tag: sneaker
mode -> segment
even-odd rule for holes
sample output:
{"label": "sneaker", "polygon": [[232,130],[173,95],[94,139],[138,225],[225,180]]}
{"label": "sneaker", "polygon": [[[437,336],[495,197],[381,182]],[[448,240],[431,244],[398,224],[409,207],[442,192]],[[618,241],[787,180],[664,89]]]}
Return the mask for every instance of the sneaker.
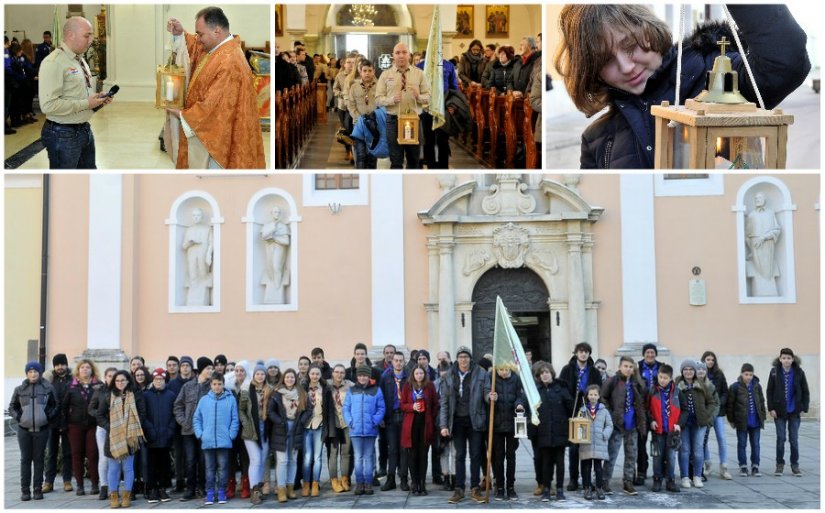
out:
{"label": "sneaker", "polygon": [[448,503],[452,504],[456,504],[464,499],[464,489],[462,488],[455,488],[454,493],[448,500]]}
{"label": "sneaker", "polygon": [[703,474],[709,474],[711,471],[712,466],[712,462],[710,461],[705,461],[703,464]]}
{"label": "sneaker", "polygon": [[690,488],[691,486],[691,481],[689,477],[683,477],[681,480],[681,488]]}
{"label": "sneaker", "polygon": [[562,490],[558,490],[556,496],[556,501],[560,502],[565,501],[566,501],[566,498],[563,491]]}
{"label": "sneaker", "polygon": [[221,489],[222,490],[218,490],[217,497],[218,495],[218,504],[225,504],[227,503],[227,499],[225,490]]}
{"label": "sneaker", "polygon": [[483,504],[489,502],[486,496],[480,492],[480,488],[476,487],[471,489],[471,497],[476,503]]}
{"label": "sneaker", "polygon": [[739,472],[740,477],[747,477],[750,475],[746,466],[742,466],[741,468],[740,466],[740,474]]}
{"label": "sneaker", "polygon": [[550,502],[552,497],[550,492],[549,489],[545,489],[541,497],[541,501],[544,502]]}
{"label": "sneaker", "polygon": [[753,466],[752,469],[751,473],[753,477],[762,477],[762,474],[757,466]]}
{"label": "sneaker", "polygon": [[162,488],[159,493],[159,497],[161,502],[167,502],[171,501],[171,499],[167,493],[165,489]]}
{"label": "sneaker", "polygon": [[508,488],[507,491],[507,496],[508,500],[514,501],[518,501],[519,499],[518,495],[517,494],[514,489],[515,488]]}
{"label": "sneaker", "polygon": [[634,487],[633,482],[629,480],[625,480],[623,483],[623,491],[628,495],[634,496],[638,494],[637,493]]}
{"label": "sneaker", "polygon": [[720,471],[719,469],[720,476],[722,479],[727,480],[731,480],[732,476],[731,475],[727,469],[726,465],[720,465]]}
{"label": "sneaker", "polygon": [[147,502],[151,504],[157,503],[161,500],[159,498],[159,494],[156,490],[152,489],[148,491],[146,498],[147,498]]}
{"label": "sneaker", "polygon": [[497,489],[495,493],[494,500],[499,501],[503,501],[505,498],[503,489]]}
{"label": "sneaker", "polygon": [[653,483],[651,490],[653,492],[660,492],[661,490],[661,485],[662,483],[660,478],[655,478],[654,476]]}
{"label": "sneaker", "polygon": [[214,490],[210,488],[206,491],[206,495],[204,499],[204,504],[207,505],[213,505],[215,501],[215,497]]}
{"label": "sneaker", "polygon": [[784,472],[784,464],[780,463],[779,462],[776,466],[775,471],[775,476],[782,476]]}
{"label": "sneaker", "polygon": [[613,495],[614,493],[610,487],[611,486],[607,483],[605,483],[602,490],[605,495]]}
{"label": "sneaker", "polygon": [[601,488],[596,488],[596,498],[599,500],[605,500],[605,493],[603,489]]}
{"label": "sneaker", "polygon": [[24,490],[22,492],[20,500],[26,502],[26,501],[30,501],[33,499],[29,490]]}
{"label": "sneaker", "polygon": [[697,476],[696,475],[693,479],[693,486],[697,488],[702,488],[704,485],[701,477]]}
{"label": "sneaker", "polygon": [[668,492],[675,493],[680,493],[680,488],[675,482],[675,480],[672,480],[668,479],[666,483],[666,489]]}
{"label": "sneaker", "polygon": [[800,467],[797,465],[792,465],[792,472],[793,476],[798,477],[802,477],[802,473]]}

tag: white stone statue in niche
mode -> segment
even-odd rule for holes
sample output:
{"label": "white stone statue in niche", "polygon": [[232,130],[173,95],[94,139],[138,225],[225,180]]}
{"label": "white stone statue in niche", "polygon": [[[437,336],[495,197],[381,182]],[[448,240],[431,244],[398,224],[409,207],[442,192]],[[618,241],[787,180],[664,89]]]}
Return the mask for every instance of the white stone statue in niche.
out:
{"label": "white stone statue in niche", "polygon": [[287,258],[290,242],[290,235],[289,226],[281,221],[281,211],[279,207],[273,207],[271,211],[272,221],[264,224],[261,230],[261,238],[264,244],[265,254],[265,266],[261,284],[265,287],[263,304],[286,304],[285,289],[289,284],[289,273],[287,267]]}
{"label": "white stone statue in niche", "polygon": [[184,281],[184,287],[186,291],[186,306],[207,306],[211,304],[211,291],[213,284],[212,269],[213,247],[213,234],[211,225],[204,223],[204,211],[200,208],[193,208],[192,213],[192,225],[185,229],[182,247],[186,255],[186,267]]}
{"label": "white stone statue in niche", "polygon": [[779,296],[776,281],[780,274],[776,258],[776,246],[781,232],[781,228],[776,218],[775,211],[766,206],[766,199],[764,193],[758,191],[754,197],[754,209],[747,214],[745,234],[747,247],[749,251],[747,258],[747,275],[751,280],[751,296],[758,297],[764,297]]}

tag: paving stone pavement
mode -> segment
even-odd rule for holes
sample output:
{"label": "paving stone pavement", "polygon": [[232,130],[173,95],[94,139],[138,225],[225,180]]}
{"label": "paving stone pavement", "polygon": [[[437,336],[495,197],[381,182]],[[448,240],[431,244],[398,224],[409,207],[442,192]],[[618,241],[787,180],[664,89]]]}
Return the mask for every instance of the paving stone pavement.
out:
{"label": "paving stone pavement", "polygon": [[[322,474],[322,495],[317,498],[298,499],[281,505],[272,497],[256,508],[365,509],[445,509],[492,508],[531,509],[542,508],[589,509],[820,509],[820,422],[803,420],[800,431],[800,465],[803,471],[803,477],[792,477],[788,464],[784,477],[775,477],[772,472],[775,466],[775,427],[769,422],[761,436],[761,468],[764,478],[738,477],[736,461],[736,433],[727,426],[728,467],[734,480],[724,481],[718,477],[718,456],[713,432],[709,443],[714,464],[712,472],[702,489],[683,489],[680,494],[650,492],[651,479],[647,479],[645,487],[637,487],[639,494],[632,498],[621,493],[621,453],[611,485],[616,493],[602,501],[585,501],[580,492],[566,492],[567,501],[543,503],[531,493],[535,486],[530,443],[522,443],[517,453],[516,490],[520,497],[520,501],[492,501],[487,505],[478,505],[468,498],[456,506],[446,503],[450,492],[442,491],[434,485],[428,485],[430,496],[416,497],[399,490],[387,492],[376,491],[375,495],[356,497],[351,493],[335,494],[330,489],[325,467]],[[21,502],[19,490],[19,450],[15,437],[5,437],[5,455],[4,504],[6,509],[95,509],[108,508],[108,503],[89,496],[78,497],[72,492],[64,492],[58,478],[58,491],[46,494],[43,501]],[[178,494],[172,493],[172,502],[149,505],[141,496],[131,505],[134,509],[193,509],[206,508],[201,501],[180,502]],[[213,505],[210,509],[251,508],[249,501],[237,497],[225,505]],[[784,456],[789,459],[789,445]]]}

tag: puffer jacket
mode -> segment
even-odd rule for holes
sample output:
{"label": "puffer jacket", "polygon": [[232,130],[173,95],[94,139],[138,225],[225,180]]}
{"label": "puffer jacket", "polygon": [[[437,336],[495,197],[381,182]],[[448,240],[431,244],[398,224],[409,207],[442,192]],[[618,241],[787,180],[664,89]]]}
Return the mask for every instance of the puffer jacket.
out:
{"label": "puffer jacket", "polygon": [[378,436],[378,429],[385,416],[386,406],[380,387],[373,385],[364,386],[356,384],[350,388],[343,405],[343,416],[350,430],[350,437],[365,437]]}
{"label": "puffer jacket", "polygon": [[[782,373],[782,365],[777,357],[773,362],[768,381],[767,390],[767,407],[768,411],[776,411],[777,417],[785,417],[787,414],[786,407],[784,379],[781,379]],[[794,370],[793,397],[796,403],[796,409],[795,413],[804,412],[808,412],[810,400],[810,393],[805,372],[801,369],[799,357],[795,356],[792,365],[792,369]]]}
{"label": "puffer jacket", "polygon": [[[283,403],[283,395],[276,391],[272,393],[269,403],[267,414],[271,424],[270,439],[270,446],[272,451],[285,452],[289,433],[286,409]],[[293,426],[293,450],[301,450],[303,447],[303,438],[304,426],[313,413],[310,409],[305,408],[296,413]]]}
{"label": "puffer jacket", "polygon": [[[578,372],[578,367],[577,358],[574,354],[562,369],[559,374],[558,379],[565,383],[571,396],[576,402],[575,406],[576,410],[585,404],[587,394],[577,390]],[[595,384],[601,387],[603,384],[600,371],[595,368],[595,364],[592,357],[588,357],[586,364],[587,368],[587,386]]]}
{"label": "puffer jacket", "polygon": [[95,426],[96,422],[95,416],[89,414],[89,405],[97,389],[102,388],[102,383],[96,379],[92,381],[87,385],[83,385],[75,377],[69,385],[62,400],[61,414],[63,418],[61,422],[61,427],[66,428],[70,424],[79,426],[85,428]]}
{"label": "puffer jacket", "polygon": [[[464,384],[465,394],[469,385],[470,395],[469,399],[470,411],[470,417],[473,430],[478,431],[484,431],[488,430],[487,421],[487,409],[483,399],[484,388],[488,372],[471,360],[470,371],[469,382]],[[450,369],[442,380],[440,392],[440,398],[439,429],[447,428],[452,434],[452,427],[458,396],[460,377],[459,379],[458,363],[454,362]]]}
{"label": "puffer jacket", "polygon": [[171,448],[177,425],[173,412],[175,397],[174,392],[166,388],[159,390],[152,387],[142,393],[145,405],[146,415],[143,428],[148,448]]}
{"label": "puffer jacket", "polygon": [[[73,378],[71,371],[67,370],[63,376],[58,376],[53,369],[44,375],[45,379],[51,383],[58,404],[58,408],[62,411],[62,403],[67,391],[69,384],[72,382]],[[60,426],[63,419],[62,414],[59,414],[50,420],[51,427],[56,428],[65,429],[65,426]]]}
{"label": "puffer jacket", "polygon": [[[611,413],[615,431],[624,433],[624,416],[626,396],[626,381],[619,372],[602,385],[601,394],[602,399]],[[645,404],[645,396],[640,378],[635,373],[630,377],[634,398],[635,420],[635,428],[640,434],[645,434],[647,430],[647,422]]]}
{"label": "puffer jacket", "polygon": [[726,412],[727,400],[729,392],[729,388],[723,371],[716,369],[716,370],[707,372],[707,379],[715,386],[719,400],[719,411],[717,416],[726,417]]}
{"label": "puffer jacket", "polygon": [[608,442],[613,430],[613,424],[611,416],[609,412],[603,403],[599,402],[597,408],[595,419],[591,416],[587,405],[583,405],[579,411],[580,416],[591,419],[591,442],[587,444],[579,444],[579,460],[592,459],[598,459],[605,460],[609,459],[608,446]]}
{"label": "puffer jacket", "polygon": [[190,435],[194,434],[193,421],[193,417],[200,399],[210,391],[210,384],[208,380],[201,384],[196,379],[192,379],[184,384],[175,400],[173,411],[176,421],[181,427],[181,435]]}
{"label": "puffer jacket", "polygon": [[18,423],[19,427],[30,431],[37,432],[49,426],[52,421],[60,412],[53,386],[41,376],[37,382],[32,383],[27,379],[14,389],[9,408],[9,412]]}
{"label": "puffer jacket", "polygon": [[538,382],[537,387],[541,401],[538,413],[540,422],[536,431],[537,443],[538,447],[565,447],[568,442],[568,421],[573,411],[573,405],[574,399],[570,394],[566,383],[557,378],[548,385]]}
{"label": "puffer jacket", "polygon": [[195,436],[200,440],[202,449],[228,449],[232,447],[240,426],[236,400],[231,392],[225,391],[218,395],[211,391],[200,399],[193,418],[193,427]]}
{"label": "puffer jacket", "polygon": [[499,93],[505,93],[509,87],[509,89],[514,89],[514,67],[517,57],[505,64],[504,66],[500,61],[495,61],[492,66],[489,81],[487,85],[491,88],[495,87]]}
{"label": "puffer jacket", "polygon": [[[495,433],[514,433],[514,426],[515,410],[519,405],[523,408],[526,414],[528,410],[521,381],[518,375],[513,372],[507,380],[496,375],[496,388],[497,400],[495,406],[494,424],[493,429]],[[488,373],[488,378],[485,382],[485,387],[483,396],[485,403],[489,404],[489,394],[492,389],[492,373]]]}
{"label": "puffer jacket", "polygon": [[682,414],[687,418],[689,417],[688,406],[691,396],[694,404],[696,420],[699,427],[703,427],[711,426],[714,421],[715,414],[718,410],[718,397],[715,393],[715,388],[710,388],[714,385],[708,381],[705,387],[696,381],[694,381],[694,387],[688,388],[684,379],[679,375],[675,380],[678,389],[684,393],[684,403],[682,406]]}
{"label": "puffer jacket", "polygon": [[97,412],[100,406],[101,400],[106,397],[106,396],[109,391],[109,388],[104,382],[100,387],[96,388],[90,400],[88,407],[88,414],[95,418],[98,426],[103,428],[98,421],[97,423]]}
{"label": "puffer jacket", "polygon": [[[677,424],[681,427],[685,426],[687,422],[687,415],[684,409],[686,406],[686,399],[683,391],[680,391],[673,381],[669,384],[671,409],[668,419],[668,433],[674,432],[675,427]],[[647,399],[648,417],[648,426],[654,421],[658,424],[655,430],[651,429],[654,433],[660,435],[664,433],[663,424],[664,417],[662,409],[664,406],[661,399],[662,388],[657,384],[649,389]]]}
{"label": "puffer jacket", "polygon": [[[728,390],[728,401],[726,407],[726,412],[727,418],[731,425],[738,430],[744,430],[748,429],[748,419],[749,397],[747,384],[746,386],[740,377]],[[765,404],[765,399],[759,379],[753,375],[752,387],[757,417],[761,429],[764,429],[764,423],[767,416],[767,412]]]}
{"label": "puffer jacket", "polygon": [[[610,88],[610,110],[586,129],[582,137],[581,168],[653,168],[655,137],[654,117],[650,113],[650,106],[675,101],[677,50],[675,46],[663,56],[662,65],[649,79],[643,93],[638,96]],[[742,5],[732,4],[728,7],[740,30],[743,44],[747,47],[749,62],[767,109],[772,109],[802,84],[811,68],[806,48],[807,36],[785,5]],[[717,43],[723,35],[730,41],[735,41],[727,26],[716,21],[699,27],[693,35],[686,38],[683,49],[680,102],[696,97],[705,87],[706,72],[712,68],[714,59],[721,54]],[[755,91],[748,78],[740,52],[733,48],[725,54],[731,58],[733,70],[738,72],[740,93],[749,101],[757,102]]]}

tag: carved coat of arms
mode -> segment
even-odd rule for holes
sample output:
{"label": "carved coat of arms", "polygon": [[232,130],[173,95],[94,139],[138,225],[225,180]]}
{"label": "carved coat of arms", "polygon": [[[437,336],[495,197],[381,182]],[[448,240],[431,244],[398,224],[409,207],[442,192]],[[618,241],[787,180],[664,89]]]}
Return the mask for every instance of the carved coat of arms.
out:
{"label": "carved coat of arms", "polygon": [[503,268],[519,268],[524,266],[524,259],[529,247],[529,235],[527,229],[516,226],[511,222],[494,230],[493,235],[493,252],[498,261],[498,265]]}

